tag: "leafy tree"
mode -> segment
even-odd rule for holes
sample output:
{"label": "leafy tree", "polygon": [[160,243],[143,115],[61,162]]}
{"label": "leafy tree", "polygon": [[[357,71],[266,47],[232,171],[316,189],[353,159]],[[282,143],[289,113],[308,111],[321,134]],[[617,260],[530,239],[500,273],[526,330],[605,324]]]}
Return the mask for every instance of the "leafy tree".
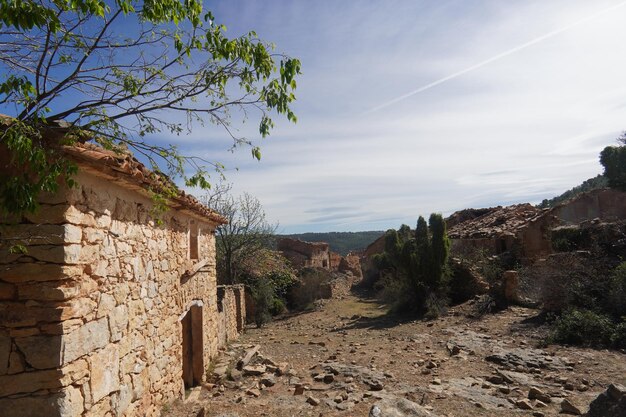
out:
{"label": "leafy tree", "polygon": [[238,197],[234,197],[229,193],[230,186],[222,187],[218,186],[213,194],[204,198],[205,204],[220,213],[228,220],[228,224],[218,227],[216,234],[217,264],[218,280],[224,284],[231,284],[241,282],[244,273],[250,264],[258,263],[260,258],[264,256],[265,250],[271,246],[277,226],[269,223],[266,218],[265,212],[259,200],[246,192]]}
{"label": "leafy tree", "polygon": [[600,154],[600,161],[604,168],[604,176],[607,178],[609,187],[625,191],[626,191],[626,132],[617,140],[621,143],[621,146],[606,146]]}
{"label": "leafy tree", "polygon": [[[147,139],[162,131],[176,135],[187,133],[196,125],[207,122],[222,126],[233,139],[233,146],[250,145],[253,157],[260,159],[260,150],[248,139],[236,136],[231,127],[232,115],[254,111],[260,119],[259,134],[267,136],[273,126],[272,113],[284,115],[291,121],[297,120],[289,106],[295,98],[296,78],[300,71],[299,60],[273,53],[273,46],[258,39],[254,32],[232,39],[225,36],[226,27],[217,23],[210,11],[205,11],[201,0],[114,0],[0,0],[0,105],[11,117],[4,121],[0,130],[0,155],[5,155],[1,164],[5,178],[0,185],[0,210],[11,213],[36,210],[37,194],[43,191],[55,192],[63,179],[69,186],[77,168],[64,158],[59,146],[82,141],[94,141],[107,148],[122,151],[127,148],[146,159],[155,171],[164,171],[174,179],[180,178],[189,186],[209,187],[209,171],[222,171],[222,165],[194,155],[182,155],[174,144],[161,145]],[[168,190],[153,190],[166,195]]]}

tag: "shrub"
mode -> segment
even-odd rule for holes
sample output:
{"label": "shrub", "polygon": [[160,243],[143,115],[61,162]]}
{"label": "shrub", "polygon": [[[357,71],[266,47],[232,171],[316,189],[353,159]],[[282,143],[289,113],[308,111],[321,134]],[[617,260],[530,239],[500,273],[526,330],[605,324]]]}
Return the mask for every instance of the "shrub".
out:
{"label": "shrub", "polygon": [[576,250],[579,250],[590,247],[592,240],[588,229],[582,229],[578,227],[562,227],[553,230],[551,234],[551,243],[554,250],[558,252],[568,252]]}
{"label": "shrub", "polygon": [[266,279],[257,279],[250,288],[251,295],[255,305],[254,315],[253,319],[255,323],[259,328],[270,321],[272,316],[271,313],[271,309],[275,297],[274,290],[270,282]]}
{"label": "shrub", "polygon": [[611,340],[613,347],[617,348],[626,349],[626,321],[616,325]]}
{"label": "shrub", "polygon": [[618,319],[623,319],[626,315],[626,262],[622,262],[613,272],[610,279],[608,295],[608,303],[611,313]]}
{"label": "shrub", "polygon": [[395,274],[385,273],[381,279],[382,288],[379,294],[379,296],[385,304],[389,305],[391,312],[398,313],[408,313],[417,310],[422,303],[422,301],[417,299],[416,289],[412,287],[406,277],[399,276]]}
{"label": "shrub", "polygon": [[607,346],[611,345],[614,334],[615,327],[610,317],[590,310],[582,309],[571,309],[564,312],[554,323],[553,331],[548,341],[575,345],[592,346]]}
{"label": "shrub", "polygon": [[269,311],[272,316],[276,316],[282,314],[287,310],[286,306],[284,302],[281,298],[280,298],[275,297],[272,301],[270,306]]}
{"label": "shrub", "polygon": [[447,311],[447,307],[449,300],[442,296],[438,295],[434,293],[430,293],[427,297],[425,303],[425,310],[424,317],[430,320],[435,319],[442,315]]}

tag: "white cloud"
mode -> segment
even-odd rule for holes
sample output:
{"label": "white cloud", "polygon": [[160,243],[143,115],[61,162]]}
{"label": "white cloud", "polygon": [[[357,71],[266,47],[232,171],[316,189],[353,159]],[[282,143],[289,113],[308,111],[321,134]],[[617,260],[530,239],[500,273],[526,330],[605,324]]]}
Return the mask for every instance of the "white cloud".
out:
{"label": "white cloud", "polygon": [[[549,198],[599,173],[598,153],[624,129],[623,115],[626,104],[626,55],[621,53],[625,30],[626,7],[617,7],[604,14],[597,13],[622,3],[618,1],[559,1],[501,2],[495,1],[293,2],[279,0],[263,2],[231,2],[222,4],[217,10],[235,34],[254,27],[261,37],[276,42],[278,50],[302,58],[303,66],[295,109],[300,121],[295,125],[280,121],[270,139],[261,141],[263,158],[260,164],[250,158],[248,151],[232,154],[220,151],[221,147],[198,145],[219,136],[225,144],[223,132],[215,129],[199,129],[188,139],[196,152],[241,169],[228,174],[237,191],[248,191],[260,198],[271,218],[279,221],[284,231],[383,229],[405,223],[413,224],[418,215],[438,211],[446,213],[469,206],[505,204]],[[365,111],[416,89],[562,28],[568,28],[548,37],[375,112],[364,115]],[[255,124],[252,120],[241,130],[252,137],[255,133]]]}

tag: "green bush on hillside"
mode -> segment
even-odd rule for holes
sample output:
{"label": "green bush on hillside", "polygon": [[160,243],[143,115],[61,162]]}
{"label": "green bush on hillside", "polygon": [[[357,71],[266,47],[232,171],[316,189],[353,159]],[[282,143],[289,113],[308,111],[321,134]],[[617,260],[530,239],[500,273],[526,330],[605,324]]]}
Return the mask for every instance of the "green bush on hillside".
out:
{"label": "green bush on hillside", "polygon": [[549,340],[553,342],[575,345],[590,346],[611,346],[616,327],[610,317],[590,310],[582,309],[571,309],[562,313],[560,317],[555,321],[552,333]]}

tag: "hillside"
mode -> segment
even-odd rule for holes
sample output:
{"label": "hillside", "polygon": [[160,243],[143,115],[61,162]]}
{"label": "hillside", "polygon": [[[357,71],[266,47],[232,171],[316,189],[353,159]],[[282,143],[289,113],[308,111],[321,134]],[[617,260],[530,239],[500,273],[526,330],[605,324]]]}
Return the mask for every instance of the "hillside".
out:
{"label": "hillside", "polygon": [[384,234],[384,231],[365,231],[361,232],[347,232],[307,233],[284,235],[278,236],[291,238],[311,242],[325,242],[329,244],[331,251],[338,253],[344,256],[353,251],[357,251],[365,249],[372,242]]}
{"label": "hillside", "polygon": [[552,207],[562,202],[572,198],[579,194],[596,189],[601,188],[608,187],[608,181],[604,175],[599,174],[595,177],[589,179],[558,196],[551,199],[544,199],[537,207],[543,208],[547,208]]}

